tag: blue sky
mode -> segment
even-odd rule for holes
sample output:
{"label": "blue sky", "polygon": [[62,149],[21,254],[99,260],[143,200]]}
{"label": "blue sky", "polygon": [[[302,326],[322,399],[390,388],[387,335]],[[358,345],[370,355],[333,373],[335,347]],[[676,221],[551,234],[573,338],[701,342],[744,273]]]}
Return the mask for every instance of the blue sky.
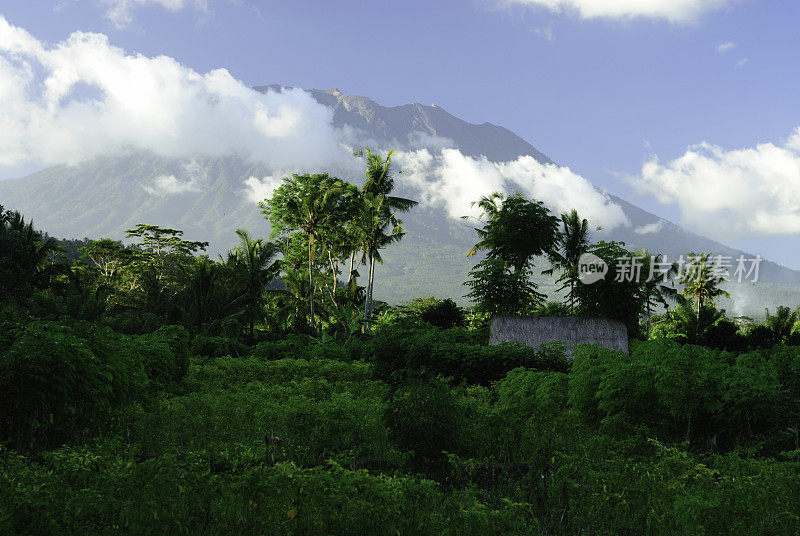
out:
{"label": "blue sky", "polygon": [[[558,162],[605,189],[700,232],[799,268],[795,196],[800,190],[800,177],[794,175],[794,148],[782,157],[783,172],[769,175],[776,151],[758,151],[759,143],[779,150],[794,146],[793,133],[798,126],[798,69],[800,2],[785,0],[640,0],[654,11],[637,17],[624,12],[631,0],[518,0],[512,3],[487,0],[419,2],[167,0],[39,0],[4,4],[0,13],[9,23],[52,45],[62,41],[75,31],[100,32],[128,54],[166,55],[201,74],[222,67],[247,85],[277,83],[308,88],[338,88],[347,93],[367,95],[382,104],[433,103],[470,122],[491,122],[511,129]],[[741,181],[764,181],[763,204],[775,203],[781,219],[728,230],[748,212],[736,199],[721,207],[702,205],[726,191],[725,176],[732,166],[744,175]],[[670,167],[669,163],[687,155],[687,147],[704,141],[713,147],[707,160]],[[714,187],[699,190],[700,201],[662,186],[672,179],[674,188],[714,183]],[[642,166],[657,156],[660,164],[647,175]],[[599,6],[603,16],[593,17],[592,6]],[[622,16],[605,7],[622,6]],[[714,5],[711,9],[695,11],[690,7]],[[638,190],[623,178],[634,177]]]}

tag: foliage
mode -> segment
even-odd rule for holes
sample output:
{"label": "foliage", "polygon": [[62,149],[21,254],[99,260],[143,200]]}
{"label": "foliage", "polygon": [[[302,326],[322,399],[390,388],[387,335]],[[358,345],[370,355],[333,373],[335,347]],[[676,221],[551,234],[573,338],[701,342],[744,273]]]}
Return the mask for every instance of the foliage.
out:
{"label": "foliage", "polygon": [[[561,284],[559,290],[569,289],[569,307],[572,312],[575,307],[575,289],[579,280],[579,269],[578,264],[581,256],[588,251],[590,237],[588,220],[579,218],[578,211],[574,209],[570,212],[561,214],[561,230],[557,237],[555,246],[551,250],[548,255],[553,266],[562,272],[556,282]],[[552,273],[553,269],[543,272]]]}
{"label": "foliage", "polygon": [[487,257],[470,271],[470,280],[463,283],[471,289],[467,296],[476,303],[478,309],[489,314],[521,314],[539,305],[545,296],[537,292],[537,286],[531,281],[533,256],[552,252],[559,238],[557,220],[541,202],[528,200],[519,194],[508,196],[496,192],[475,202],[484,213],[480,217],[486,219],[484,226],[475,230],[480,240],[470,252],[470,257],[480,250],[487,251]]}
{"label": "foliage", "polygon": [[26,223],[24,217],[18,212],[6,211],[0,204],[0,300],[20,299],[29,295],[33,290],[46,288],[54,283],[58,275],[64,273],[64,265],[58,262],[55,256],[60,250],[55,240],[34,229],[32,222]]}
{"label": "foliage", "polygon": [[146,380],[142,364],[136,361],[136,349],[109,330],[100,329],[90,324],[80,324],[73,326],[50,322],[36,322],[23,326],[8,326],[13,341],[0,354],[0,398],[4,410],[0,416],[0,438],[11,440],[12,444],[20,448],[32,448],[56,444],[68,440],[99,416],[125,401],[139,397],[145,388]]}
{"label": "foliage", "polygon": [[476,303],[476,310],[490,315],[503,314],[524,314],[542,303],[545,296],[537,291],[537,285],[531,281],[532,272],[528,269],[514,270],[505,260],[494,258],[486,258],[477,264],[469,273],[471,279],[464,284],[471,289],[467,296]]}
{"label": "foliage", "polygon": [[426,298],[416,298],[403,307],[399,308],[402,314],[417,318],[434,326],[446,329],[465,325],[465,316],[463,310],[451,299],[447,298],[442,300],[430,296]]}
{"label": "foliage", "polygon": [[626,324],[629,334],[636,334],[639,330],[639,320],[645,309],[647,297],[640,284],[635,278],[628,277],[617,264],[617,259],[629,259],[634,255],[624,248],[624,244],[619,242],[607,242],[601,241],[591,246],[588,251],[603,260],[608,266],[608,271],[603,279],[590,284],[579,284],[575,289],[579,313],[584,316],[604,317],[618,320]]}

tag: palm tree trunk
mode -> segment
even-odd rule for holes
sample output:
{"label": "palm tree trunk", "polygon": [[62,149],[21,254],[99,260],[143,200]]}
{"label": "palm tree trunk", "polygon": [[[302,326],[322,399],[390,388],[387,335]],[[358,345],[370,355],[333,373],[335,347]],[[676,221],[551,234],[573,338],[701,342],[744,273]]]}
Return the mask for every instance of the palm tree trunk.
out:
{"label": "palm tree trunk", "polygon": [[315,330],[314,298],[314,287],[312,265],[312,246],[310,237],[309,236],[308,255],[309,281],[310,283],[310,324],[313,332]]}
{"label": "palm tree trunk", "polygon": [[369,332],[371,332],[371,326],[373,306],[373,296],[374,274],[374,269],[375,261],[374,256],[370,257],[369,281],[368,304],[369,302],[368,325]]}
{"label": "palm tree trunk", "polygon": [[354,269],[354,265],[355,261],[356,251],[354,250],[351,254],[350,264],[350,268],[347,282],[347,286],[349,287],[352,279],[353,277]]}
{"label": "palm tree trunk", "polygon": [[575,280],[570,277],[570,313],[574,313],[574,281]]}
{"label": "palm tree trunk", "polygon": [[[367,275],[368,279],[367,284],[365,290],[364,318],[365,323],[364,326],[364,333],[370,333],[369,326],[370,300],[369,289],[370,289],[371,273],[369,270]],[[372,257],[370,254],[369,259],[369,263],[371,267]]]}

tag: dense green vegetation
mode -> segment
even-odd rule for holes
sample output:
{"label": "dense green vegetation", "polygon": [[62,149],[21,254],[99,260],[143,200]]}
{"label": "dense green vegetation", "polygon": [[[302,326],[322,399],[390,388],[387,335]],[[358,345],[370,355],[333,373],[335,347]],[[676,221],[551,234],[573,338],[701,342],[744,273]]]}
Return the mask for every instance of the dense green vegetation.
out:
{"label": "dense green vegetation", "polygon": [[[202,255],[205,243],[183,240],[181,231],[142,224],[130,230],[131,247],[111,240],[89,241],[68,256],[18,214],[0,211],[0,534],[33,534],[799,534],[800,523],[800,312],[781,307],[761,324],[729,317],[713,306],[721,291],[711,277],[702,285],[616,281],[613,272],[602,282],[585,286],[576,279],[576,260],[586,251],[609,261],[628,254],[623,243],[591,243],[588,223],[573,212],[556,219],[541,204],[518,196],[485,198],[476,251],[485,253],[466,284],[477,305],[463,310],[452,299],[421,298],[397,307],[371,300],[371,277],[383,245],[402,238],[404,230],[396,214],[414,202],[391,196],[390,158],[367,152],[367,179],[362,189],[326,175],[295,175],[262,204],[274,232],[273,243],[239,231],[239,246],[217,261]],[[601,315],[623,320],[632,335],[630,356],[593,346],[580,347],[571,361],[557,341],[536,349],[518,344],[488,345],[488,315],[499,312],[550,315]],[[547,303],[527,275],[549,267],[558,272],[567,298]]]}

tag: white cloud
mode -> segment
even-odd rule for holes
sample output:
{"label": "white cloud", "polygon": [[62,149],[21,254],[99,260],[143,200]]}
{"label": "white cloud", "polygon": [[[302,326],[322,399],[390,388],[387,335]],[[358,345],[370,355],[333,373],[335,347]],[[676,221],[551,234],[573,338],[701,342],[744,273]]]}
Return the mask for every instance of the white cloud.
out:
{"label": "white cloud", "polygon": [[661,203],[677,205],[680,210],[682,223],[696,230],[718,238],[732,238],[751,235],[786,235],[800,233],[800,127],[784,143],[762,143],[755,147],[728,151],[705,142],[688,148],[684,155],[664,165],[655,158],[644,164],[640,176],[627,179],[638,191],[653,195]]}
{"label": "white cloud", "polygon": [[555,12],[562,12],[577,15],[584,19],[603,18],[644,18],[663,19],[673,22],[690,22],[695,20],[704,13],[713,10],[732,4],[734,0],[491,0],[494,4],[507,5],[519,5],[545,8]]}
{"label": "white cloud", "polygon": [[634,231],[637,234],[641,235],[657,233],[663,229],[665,223],[664,220],[658,220],[658,221],[643,225],[635,228]]}
{"label": "white cloud", "polygon": [[720,54],[724,54],[732,50],[736,47],[736,43],[728,41],[720,44],[716,47],[716,51]]}
{"label": "white cloud", "polygon": [[0,15],[0,145],[0,165],[76,163],[89,158],[133,149],[150,151],[163,156],[190,158],[198,155],[220,156],[234,153],[284,169],[302,162],[307,169],[352,159],[342,142],[348,134],[332,125],[333,112],[300,89],[262,94],[251,89],[222,69],[200,74],[165,56],[150,58],[140,55],[131,55],[110,44],[103,34],[75,32],[65,41],[52,46],[40,42],[23,29],[11,25]]}
{"label": "white cloud", "polygon": [[175,175],[162,175],[153,180],[152,184],[143,187],[149,193],[160,196],[190,192],[197,192],[201,189],[190,181],[181,181],[177,179]]}
{"label": "white cloud", "polygon": [[629,223],[620,206],[613,203],[607,195],[599,191],[588,181],[565,167],[560,167],[554,164],[542,164],[530,156],[523,156],[513,161],[498,163],[463,155],[459,150],[446,148],[437,152],[426,149],[397,153],[395,160],[399,169],[403,170],[402,181],[403,185],[417,190],[420,194],[417,198],[426,205],[444,205],[451,217],[458,218],[465,215],[477,216],[479,212],[469,204],[483,196],[495,191],[520,192],[529,197],[543,202],[557,214],[574,208],[594,225],[601,225],[608,229]]}
{"label": "white cloud", "polygon": [[105,17],[111,21],[118,28],[123,28],[128,26],[133,20],[133,12],[138,8],[146,6],[159,6],[171,12],[176,12],[191,5],[203,13],[207,13],[208,7],[206,0],[98,0],[106,8]]}
{"label": "white cloud", "polygon": [[257,203],[271,197],[273,193],[281,184],[286,174],[277,173],[272,175],[266,176],[260,179],[256,177],[252,176],[244,181],[245,188],[244,193],[248,200]]}
{"label": "white cloud", "polygon": [[182,181],[174,175],[162,175],[156,178],[149,184],[142,186],[146,191],[153,195],[162,196],[192,192],[198,192],[203,190],[204,183],[207,178],[207,169],[197,162],[193,160],[183,166],[183,174],[185,177]]}
{"label": "white cloud", "polygon": [[742,67],[749,62],[749,58],[745,57],[743,57],[736,63],[737,68],[741,68]]}

